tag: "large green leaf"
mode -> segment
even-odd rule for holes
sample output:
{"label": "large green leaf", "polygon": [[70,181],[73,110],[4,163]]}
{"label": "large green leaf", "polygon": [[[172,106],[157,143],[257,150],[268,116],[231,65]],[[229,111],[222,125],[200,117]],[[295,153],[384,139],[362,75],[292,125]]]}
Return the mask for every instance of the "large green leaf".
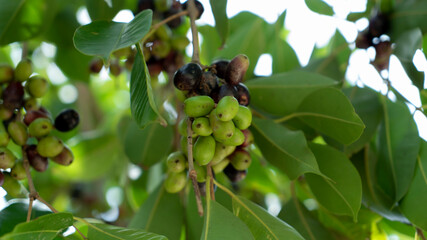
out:
{"label": "large green leaf", "polygon": [[121,240],[166,240],[169,239],[163,236],[141,230],[124,228],[106,224],[93,223],[89,225],[88,236],[86,236],[90,239],[114,240],[120,239]]}
{"label": "large green leaf", "polygon": [[[0,236],[12,231],[17,224],[25,222],[27,217],[28,209],[28,204],[19,202],[15,202],[10,204],[6,207],[0,211]],[[33,219],[50,213],[52,212],[41,209],[37,206],[33,206],[31,218]]]}
{"label": "large green leaf", "polygon": [[90,17],[92,21],[99,20],[109,20],[113,19],[116,14],[124,7],[126,1],[122,0],[108,0],[110,1],[102,0],[86,0],[86,6]]}
{"label": "large green leaf", "polygon": [[352,154],[361,150],[365,145],[365,144],[370,142],[373,136],[376,132],[378,128],[380,122],[383,116],[382,106],[379,99],[379,94],[373,90],[369,88],[363,88],[353,87],[342,90],[350,100],[355,109],[356,112],[366,126],[362,134],[358,140],[349,145],[344,147],[345,154]]}
{"label": "large green leaf", "polygon": [[384,112],[384,118],[380,126],[378,142],[378,163],[377,174],[378,182],[382,189],[394,202],[398,202],[407,192],[413,177],[416,164],[417,155],[419,151],[420,143],[417,127],[412,116],[407,107],[404,103],[400,102],[394,103],[383,96],[382,101]]}
{"label": "large green leaf", "polygon": [[419,28],[424,34],[427,30],[427,12],[422,10],[427,9],[427,1],[400,1],[400,5],[396,5],[395,9],[390,17],[391,24],[390,22],[391,30],[391,36],[397,38],[404,32],[410,29]]}
{"label": "large green leaf", "polygon": [[343,153],[331,147],[325,145],[309,144],[310,148],[314,154],[318,163],[320,171],[331,179],[330,180],[314,174],[305,174],[306,178],[311,190],[320,204],[330,211],[336,214],[352,216],[355,219],[357,219],[357,215],[361,205],[362,197],[362,186],[361,179],[356,169]]}
{"label": "large green leaf", "polygon": [[[413,62],[413,58],[415,53],[417,49],[421,49],[423,42],[423,36],[421,30],[417,28],[401,33],[399,37],[395,43],[394,55],[396,55],[404,68],[407,74],[411,80],[413,84],[421,90],[424,88],[424,73],[417,70]],[[427,20],[427,14],[426,17]]]}
{"label": "large green leaf", "polygon": [[350,144],[359,138],[362,133],[365,126],[362,121],[355,112],[353,107],[348,99],[340,90],[333,88],[325,88],[316,91],[305,97],[299,106],[296,115],[311,127],[319,131],[324,134],[333,138],[344,144]]}
{"label": "large green leaf", "polygon": [[119,49],[131,46],[141,40],[148,32],[151,26],[152,14],[152,10],[145,10],[140,13],[129,23],[122,23],[104,20],[95,21],[89,24],[80,27],[76,30],[73,41],[78,50],[87,55],[98,56],[104,59],[105,62],[108,62],[111,53]]}
{"label": "large green leaf", "polygon": [[218,239],[231,240],[237,239],[246,240],[254,239],[251,232],[245,224],[240,219],[233,215],[230,211],[220,204],[207,198],[206,203],[203,231],[200,240],[214,240]]}
{"label": "large green leaf", "polygon": [[12,1],[6,0],[0,0],[0,45],[3,45],[17,41],[27,40],[38,35],[49,26],[55,12],[56,6],[55,1],[51,0],[33,0],[29,1],[25,0],[16,0]]}
{"label": "large green leaf", "polygon": [[151,124],[145,128],[141,130],[134,121],[131,121],[128,126],[126,130],[126,134],[124,142],[124,146],[125,152],[131,162],[143,166],[143,168],[147,168],[165,159],[168,153],[172,146],[173,134],[173,130],[171,126],[165,127],[158,124]]}
{"label": "large green leaf", "polygon": [[210,3],[215,20],[215,27],[221,39],[222,43],[222,45],[224,45],[227,39],[229,33],[229,29],[228,18],[226,12],[227,0],[210,0]]}
{"label": "large green leaf", "polygon": [[314,12],[325,15],[333,16],[334,12],[331,6],[330,6],[322,0],[305,0],[305,2],[308,8]]}
{"label": "large green leaf", "polygon": [[296,199],[292,198],[294,199],[290,199],[282,209],[278,216],[281,219],[285,221],[297,230],[305,239],[310,240],[330,240],[335,239],[332,235],[307,209],[307,208]]}
{"label": "large green leaf", "polygon": [[427,231],[427,204],[419,204],[427,202],[427,142],[423,141],[421,145],[421,149],[419,155],[417,159],[417,169],[413,180],[407,194],[405,196],[400,206],[403,213],[412,223],[421,228],[425,231]]}
{"label": "large green leaf", "polygon": [[316,160],[313,154],[307,146],[306,140],[303,133],[300,131],[292,131],[281,125],[271,120],[254,118],[253,121],[251,130],[255,136],[255,140],[263,155],[269,162],[287,174],[290,179],[295,179],[304,173],[311,172],[318,174],[320,173]]}
{"label": "large green leaf", "polygon": [[141,49],[137,44],[138,53],[136,56],[133,66],[131,74],[130,87],[130,95],[131,111],[133,116],[137,123],[140,128],[144,128],[158,117],[161,124],[163,125],[167,125],[165,119],[161,116],[159,112],[154,98],[153,91],[151,85],[151,81],[149,72]]}
{"label": "large green leaf", "polygon": [[12,232],[2,237],[2,240],[40,240],[38,239],[49,240],[54,239],[61,231],[69,227],[73,224],[73,218],[72,214],[68,213],[56,213],[42,216],[30,222],[22,223],[16,226]]}
{"label": "large green leaf", "polygon": [[269,77],[254,79],[246,82],[251,94],[251,105],[265,112],[275,115],[281,116],[289,114],[297,110],[298,107],[304,98],[311,93],[319,89],[336,85],[336,81],[318,74],[300,71],[293,71],[286,73],[276,74]]}
{"label": "large green leaf", "polygon": [[171,239],[179,239],[180,236],[184,218],[184,209],[180,202],[179,195],[177,194],[171,194],[166,192],[163,186],[160,187],[150,194],[148,198],[134,216],[129,225],[130,228],[143,229],[146,231],[163,235]]}

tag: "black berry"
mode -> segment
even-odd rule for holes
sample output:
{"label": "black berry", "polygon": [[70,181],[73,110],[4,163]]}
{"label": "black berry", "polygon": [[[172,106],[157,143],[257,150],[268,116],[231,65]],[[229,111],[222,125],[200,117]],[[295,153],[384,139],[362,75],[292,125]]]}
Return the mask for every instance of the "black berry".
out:
{"label": "black berry", "polygon": [[79,123],[79,115],[75,110],[71,109],[65,109],[55,118],[55,122],[54,125],[57,130],[62,132],[66,132],[71,130],[75,128]]}
{"label": "black berry", "polygon": [[202,76],[202,70],[200,66],[198,64],[194,63],[188,63],[182,67],[175,73],[174,78],[174,83],[175,87],[182,91],[189,90],[193,89],[196,85],[201,80]]}
{"label": "black berry", "polygon": [[246,177],[247,172],[246,168],[245,170],[238,170],[234,168],[232,164],[228,164],[226,168],[223,171],[227,177],[228,177],[230,181],[234,183],[238,182],[242,180]]}
{"label": "black berry", "polygon": [[216,60],[218,61],[214,61],[211,65],[211,67],[215,68],[216,72],[216,74],[219,78],[224,79],[226,74],[226,70],[230,61],[228,60]]}
{"label": "black berry", "polygon": [[235,86],[236,92],[236,97],[240,105],[247,106],[249,105],[250,101],[250,94],[248,88],[243,83],[239,83],[239,84]]}

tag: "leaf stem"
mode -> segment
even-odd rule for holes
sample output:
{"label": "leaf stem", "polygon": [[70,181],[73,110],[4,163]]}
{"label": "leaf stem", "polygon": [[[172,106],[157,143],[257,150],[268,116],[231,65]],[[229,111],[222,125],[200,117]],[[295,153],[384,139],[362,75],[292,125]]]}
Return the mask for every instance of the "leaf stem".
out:
{"label": "leaf stem", "polygon": [[198,11],[196,7],[195,2],[194,0],[188,0],[188,9],[189,13],[191,30],[192,34],[192,39],[193,51],[192,62],[200,63],[199,54],[199,44],[197,27],[195,23],[196,17],[196,16],[198,13]]}
{"label": "leaf stem", "polygon": [[159,27],[179,17],[189,14],[189,11],[187,10],[183,10],[185,11],[182,11],[173,15],[172,15],[165,19],[152,26],[150,31],[147,33],[141,41],[143,43],[152,35],[154,34]]}
{"label": "leaf stem", "polygon": [[426,238],[423,233],[423,232],[420,228],[416,228],[416,235],[420,237],[421,239],[422,240],[426,240]]}
{"label": "leaf stem", "polygon": [[304,113],[296,112],[285,116],[281,118],[275,119],[274,122],[276,123],[280,123],[285,122],[293,118],[301,116],[307,115],[307,113]]}
{"label": "leaf stem", "polygon": [[[215,201],[214,184],[212,180],[210,180],[210,181],[206,183],[210,185],[209,186],[210,198],[214,201]],[[207,166],[207,173],[209,178],[207,179],[214,179],[213,177],[212,166],[212,162],[209,162]]]}
{"label": "leaf stem", "polygon": [[187,120],[187,151],[188,149],[187,157],[189,168],[189,177],[191,178],[195,194],[198,211],[199,215],[203,217],[203,207],[201,199],[201,195],[197,180],[197,173],[194,169],[193,156],[193,151],[192,126],[192,121],[189,117]]}

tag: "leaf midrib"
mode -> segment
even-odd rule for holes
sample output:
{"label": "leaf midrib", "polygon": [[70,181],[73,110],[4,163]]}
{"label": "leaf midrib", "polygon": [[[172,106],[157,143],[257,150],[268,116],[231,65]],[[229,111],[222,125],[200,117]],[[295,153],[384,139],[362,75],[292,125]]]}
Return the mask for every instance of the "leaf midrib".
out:
{"label": "leaf midrib", "polygon": [[362,127],[366,127],[364,125],[356,122],[354,122],[340,118],[329,115],[321,114],[323,113],[305,112],[297,112],[300,116],[298,117],[307,116],[311,116],[323,118],[337,121],[352,125],[358,126],[364,128]]}
{"label": "leaf midrib", "polygon": [[164,193],[164,189],[165,188],[161,187],[160,192],[155,201],[154,205],[147,221],[147,223],[144,229],[147,229],[145,230],[149,231],[149,228],[154,218],[155,213],[159,205],[161,197],[162,197]]}
{"label": "leaf midrib", "polygon": [[0,35],[0,42],[1,40],[2,39],[4,35],[7,31],[10,26],[11,22],[12,23],[16,16],[22,8],[24,4],[26,1],[27,0],[22,0],[18,7],[16,9],[16,11],[15,11],[10,19],[6,24],[4,30]]}

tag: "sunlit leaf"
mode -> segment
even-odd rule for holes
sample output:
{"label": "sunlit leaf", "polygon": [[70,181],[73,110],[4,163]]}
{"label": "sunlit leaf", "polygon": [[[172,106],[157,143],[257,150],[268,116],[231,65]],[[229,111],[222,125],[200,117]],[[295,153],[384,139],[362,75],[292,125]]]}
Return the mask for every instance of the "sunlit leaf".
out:
{"label": "sunlit leaf", "polygon": [[106,224],[93,223],[89,225],[88,238],[91,239],[115,240],[119,239],[124,240],[167,240],[167,238],[163,236],[141,230],[124,228]]}
{"label": "sunlit leaf", "polygon": [[305,2],[308,8],[314,12],[321,14],[332,16],[334,13],[334,12],[331,6],[330,6],[322,0],[305,0]]}

